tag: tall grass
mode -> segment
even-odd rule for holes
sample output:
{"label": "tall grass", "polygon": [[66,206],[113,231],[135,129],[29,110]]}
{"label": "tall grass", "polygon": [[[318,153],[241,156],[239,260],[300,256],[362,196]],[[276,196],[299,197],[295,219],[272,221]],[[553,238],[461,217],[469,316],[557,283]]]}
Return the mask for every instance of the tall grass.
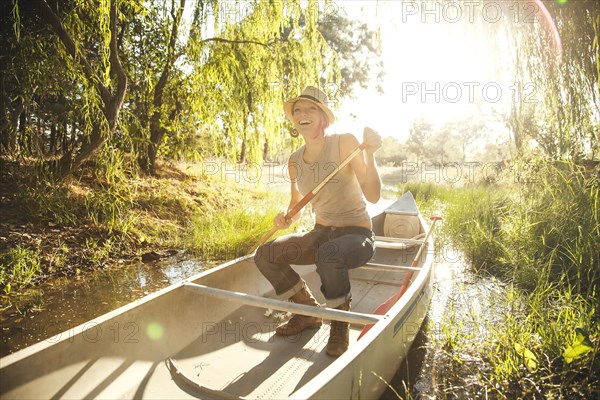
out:
{"label": "tall grass", "polygon": [[[289,200],[288,196],[275,193],[256,193],[245,201],[229,207],[218,213],[198,213],[190,221],[186,247],[192,249],[205,260],[228,260],[244,255],[259,241],[261,237],[273,227],[272,222],[274,216],[286,208]],[[288,229],[276,232],[271,239],[290,232],[310,223],[310,216],[306,215],[293,226]]]}
{"label": "tall grass", "polygon": [[0,290],[6,294],[10,293],[12,287],[21,287],[30,284],[41,271],[40,260],[38,249],[24,247],[18,245],[5,252],[0,254]]}
{"label": "tall grass", "polygon": [[[0,289],[28,287],[35,278],[78,274],[88,269],[103,268],[122,256],[128,258],[151,250],[174,249],[190,251],[204,260],[225,260],[243,255],[270,228],[273,215],[286,207],[289,195],[268,194],[254,185],[242,182],[212,179],[166,165],[160,171],[162,178],[138,176],[121,155],[104,151],[97,162],[101,164],[100,173],[95,175],[85,168],[79,176],[60,181],[45,171],[37,170],[29,176],[25,174],[14,182],[20,189],[14,192],[14,203],[25,208],[23,215],[41,237],[41,243],[34,258],[28,242],[16,249],[0,248],[0,259],[3,263],[0,272]],[[68,249],[48,232],[48,228],[60,232],[73,232]],[[30,267],[36,259],[37,268]]]}
{"label": "tall grass", "polygon": [[193,217],[190,223],[189,247],[193,248],[203,259],[223,260],[232,259],[244,255],[261,236],[271,228],[270,218],[265,217],[276,215],[277,209],[269,210],[265,213],[247,209],[241,206],[228,209],[218,214],[200,214]]}
{"label": "tall grass", "polygon": [[[416,185],[410,190],[430,203],[438,201],[444,203],[444,230],[447,240],[462,251],[475,274],[496,275],[505,285],[495,310],[493,322],[486,321],[484,316],[473,316],[481,326],[487,326],[487,333],[475,338],[451,321],[461,320],[450,316],[442,325],[439,345],[448,353],[448,370],[467,372],[460,353],[471,347],[479,360],[477,378],[482,390],[496,398],[596,398],[600,393],[600,294],[598,288],[600,281],[600,187],[597,173],[589,173],[568,162],[549,163],[539,162],[533,167],[529,165],[527,180],[517,179],[495,185],[477,185],[456,189],[428,184]],[[468,384],[457,376],[449,383],[458,386]]]}

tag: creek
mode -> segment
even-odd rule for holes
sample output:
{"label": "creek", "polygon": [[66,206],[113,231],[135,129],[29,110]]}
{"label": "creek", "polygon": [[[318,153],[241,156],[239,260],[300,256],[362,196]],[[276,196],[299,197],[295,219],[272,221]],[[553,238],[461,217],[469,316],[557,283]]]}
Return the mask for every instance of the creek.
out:
{"label": "creek", "polygon": [[[21,296],[13,307],[3,310],[0,319],[0,327],[2,335],[0,357],[4,356],[68,330],[158,290],[201,272],[205,267],[199,262],[187,259],[183,256],[176,256],[159,262],[149,263],[134,263],[85,274],[85,278],[76,279],[66,282],[42,285]],[[18,311],[21,306],[29,310],[24,316]]]}
{"label": "creek", "polygon": [[[462,330],[464,335],[475,338],[485,336],[485,329],[478,321],[493,322],[493,315],[499,311],[495,299],[500,285],[492,279],[473,278],[467,271],[463,257],[446,247],[437,253],[434,277],[434,293],[429,313],[407,359],[388,386],[391,386],[380,399],[417,398],[424,399],[474,397],[485,394],[474,392],[472,388],[449,387],[448,374],[465,374],[460,380],[477,379],[477,372],[482,366],[480,361],[466,352],[459,355],[464,366],[460,371],[447,371],[449,352],[440,345],[450,330]],[[4,356],[65,331],[167,286],[197,274],[209,266],[180,255],[165,260],[145,264],[137,263],[86,274],[86,278],[52,285],[46,284],[29,294],[29,298],[21,299],[31,310],[24,315],[19,313],[16,306],[3,310],[0,322],[2,336],[0,356]]]}
{"label": "creek", "polygon": [[[391,388],[384,393],[380,400],[415,399],[431,400],[443,399],[487,398],[484,386],[480,385],[479,374],[486,367],[478,352],[478,347],[485,345],[489,329],[494,326],[499,315],[507,309],[502,300],[504,286],[495,278],[474,276],[469,270],[468,264],[463,254],[449,245],[437,250],[433,280],[434,292],[428,314],[404,362],[390,383]],[[451,357],[459,360],[460,368],[452,367],[456,362],[450,363]],[[454,348],[449,349],[450,345],[455,343]]]}

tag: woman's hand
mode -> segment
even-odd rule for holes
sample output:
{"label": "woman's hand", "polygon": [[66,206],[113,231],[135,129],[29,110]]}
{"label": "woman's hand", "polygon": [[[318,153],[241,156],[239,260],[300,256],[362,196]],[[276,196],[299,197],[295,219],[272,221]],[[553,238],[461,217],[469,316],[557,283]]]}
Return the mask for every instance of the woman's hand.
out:
{"label": "woman's hand", "polygon": [[275,216],[273,222],[275,227],[279,229],[285,229],[289,227],[292,223],[292,219],[288,220],[285,218],[285,214],[282,212]]}
{"label": "woman's hand", "polygon": [[378,132],[366,126],[363,133],[363,143],[368,144],[365,150],[368,154],[373,155],[378,149],[382,147],[382,138]]}

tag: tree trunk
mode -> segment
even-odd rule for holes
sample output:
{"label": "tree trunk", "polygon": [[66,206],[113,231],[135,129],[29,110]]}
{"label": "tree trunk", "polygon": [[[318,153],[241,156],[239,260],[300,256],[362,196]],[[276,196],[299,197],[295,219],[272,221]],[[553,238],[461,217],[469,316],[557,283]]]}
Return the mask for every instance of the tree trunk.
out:
{"label": "tree trunk", "polygon": [[269,152],[268,140],[266,138],[263,147],[263,154],[262,156],[263,162],[268,162]]}
{"label": "tree trunk", "polygon": [[179,7],[175,12],[175,0],[172,0],[172,9],[173,23],[168,48],[168,55],[160,77],[154,89],[153,104],[153,112],[150,119],[150,140],[147,146],[146,155],[141,154],[138,161],[141,169],[150,174],[155,175],[156,171],[156,160],[159,148],[165,134],[165,130],[162,124],[162,111],[164,100],[164,92],[171,74],[172,67],[177,58],[175,51],[178,36],[178,32],[185,5],[185,0],[180,0]]}
{"label": "tree trunk", "polygon": [[127,87],[127,78],[119,59],[117,43],[117,0],[111,0],[110,11],[110,56],[109,60],[111,76],[116,78],[116,90],[114,94],[104,85],[86,57],[78,48],[58,17],[45,0],[41,0],[36,3],[41,7],[40,15],[46,22],[50,24],[70,55],[79,62],[87,78],[93,82],[102,100],[102,111],[108,123],[108,130],[107,135],[102,135],[100,125],[94,125],[90,139],[80,150],[77,155],[73,157],[73,149],[64,154],[60,161],[60,174],[64,176],[69,174],[97,152],[106,139],[111,137],[116,129],[118,124],[119,113],[124,99]]}
{"label": "tree trunk", "polygon": [[2,104],[1,117],[2,119],[0,133],[0,153],[13,154],[17,151],[18,145],[18,133],[19,123],[25,110],[25,105],[20,101],[13,107],[9,100],[4,98],[0,100]]}
{"label": "tree trunk", "polygon": [[57,127],[57,123],[56,123],[52,121],[51,124],[50,142],[49,145],[48,154],[54,154],[56,151],[57,136],[58,132]]}
{"label": "tree trunk", "polygon": [[240,153],[238,159],[238,164],[242,164],[245,163],[246,159],[246,136],[244,133],[244,138],[242,142]]}
{"label": "tree trunk", "polygon": [[[248,91],[246,101],[247,111],[244,120],[243,136],[242,145],[238,161],[239,164],[242,164],[246,162],[247,154],[247,141],[250,117],[253,111],[252,100],[252,95],[251,91]],[[245,61],[240,57],[241,62]],[[245,79],[248,79],[247,75]]]}

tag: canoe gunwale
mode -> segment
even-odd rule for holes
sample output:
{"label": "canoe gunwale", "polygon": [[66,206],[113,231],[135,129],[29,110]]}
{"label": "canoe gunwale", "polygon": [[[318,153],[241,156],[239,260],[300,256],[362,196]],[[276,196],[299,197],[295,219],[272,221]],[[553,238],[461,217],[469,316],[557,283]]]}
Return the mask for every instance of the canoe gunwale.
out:
{"label": "canoe gunwale", "polygon": [[382,271],[391,272],[398,272],[415,271],[419,271],[423,268],[420,267],[404,266],[388,265],[390,264],[371,263],[370,262],[360,267],[362,269]]}
{"label": "canoe gunwale", "polygon": [[384,236],[375,236],[376,243],[382,244],[385,243],[402,243],[407,244],[420,245],[424,243],[424,240],[420,239],[410,238],[411,239],[405,238],[399,238]]}

